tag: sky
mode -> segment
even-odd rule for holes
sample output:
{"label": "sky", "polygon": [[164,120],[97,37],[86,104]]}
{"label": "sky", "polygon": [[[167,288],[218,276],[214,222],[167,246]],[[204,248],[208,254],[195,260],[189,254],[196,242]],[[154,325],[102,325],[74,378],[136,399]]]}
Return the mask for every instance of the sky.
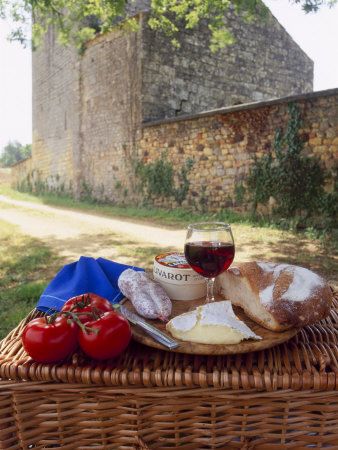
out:
{"label": "sky", "polygon": [[[292,4],[287,0],[263,0],[274,15],[297,43],[314,62],[314,91],[318,91],[333,88],[338,88],[338,3],[331,9],[323,7],[315,14],[305,14],[298,5]],[[24,145],[32,143],[32,86],[31,53],[29,48],[25,49],[18,43],[10,43],[6,40],[9,30],[8,24],[0,20],[0,153],[9,141],[17,141]]]}

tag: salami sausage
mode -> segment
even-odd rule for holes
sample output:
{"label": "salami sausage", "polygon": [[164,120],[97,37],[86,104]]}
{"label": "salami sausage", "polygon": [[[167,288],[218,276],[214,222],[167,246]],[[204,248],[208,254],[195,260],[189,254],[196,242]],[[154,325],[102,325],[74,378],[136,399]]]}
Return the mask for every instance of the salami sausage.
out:
{"label": "salami sausage", "polygon": [[150,277],[147,273],[140,271],[135,271],[132,269],[126,269],[120,276],[118,280],[118,285],[123,295],[125,295],[132,303],[136,311],[141,315],[146,318],[154,319],[159,318],[165,319],[170,316],[172,308],[172,304],[170,299],[159,283],[150,278]]}

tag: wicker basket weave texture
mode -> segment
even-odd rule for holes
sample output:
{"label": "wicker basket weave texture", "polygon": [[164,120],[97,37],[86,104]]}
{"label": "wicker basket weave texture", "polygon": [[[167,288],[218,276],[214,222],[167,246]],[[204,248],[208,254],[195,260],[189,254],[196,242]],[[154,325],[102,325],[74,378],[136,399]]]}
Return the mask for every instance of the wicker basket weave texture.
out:
{"label": "wicker basket weave texture", "polygon": [[270,349],[248,354],[219,356],[187,355],[152,349],[133,342],[120,357],[110,361],[100,362],[88,359],[79,352],[62,364],[38,364],[29,359],[22,348],[21,333],[27,322],[40,314],[35,310],[1,342],[0,353],[0,449],[56,448],[72,449],[103,448],[212,449],[216,448],[265,449],[324,447],[338,449],[338,344],[338,302],[336,293],[332,310],[328,318],[310,327],[304,328],[290,341]]}
{"label": "wicker basket weave texture", "polygon": [[142,442],[145,448],[163,449],[176,448],[192,449],[207,448],[253,448],[257,449],[290,448],[296,449],[311,446],[324,446],[338,448],[337,398],[328,393],[305,391],[288,391],[268,393],[229,391],[214,389],[170,389],[166,388],[142,389],[121,389],[91,386],[42,384],[29,383],[24,385],[17,384],[7,386],[7,396],[1,396],[1,424],[6,427],[0,430],[0,448],[11,449],[32,448],[48,448],[54,446],[73,449],[100,446],[99,448],[140,448]]}

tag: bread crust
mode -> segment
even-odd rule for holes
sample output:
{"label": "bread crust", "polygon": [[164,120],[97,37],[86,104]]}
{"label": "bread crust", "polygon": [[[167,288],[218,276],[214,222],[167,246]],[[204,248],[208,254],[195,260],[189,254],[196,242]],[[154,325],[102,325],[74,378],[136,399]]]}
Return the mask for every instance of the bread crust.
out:
{"label": "bread crust", "polygon": [[[232,267],[219,277],[218,284],[220,291],[230,299],[233,305],[240,306],[250,318],[264,327],[274,331],[279,331],[294,327],[303,327],[314,323],[328,316],[332,301],[332,291],[324,279],[310,270],[295,265],[257,262],[244,262]],[[257,308],[264,312],[260,318],[257,312]]]}

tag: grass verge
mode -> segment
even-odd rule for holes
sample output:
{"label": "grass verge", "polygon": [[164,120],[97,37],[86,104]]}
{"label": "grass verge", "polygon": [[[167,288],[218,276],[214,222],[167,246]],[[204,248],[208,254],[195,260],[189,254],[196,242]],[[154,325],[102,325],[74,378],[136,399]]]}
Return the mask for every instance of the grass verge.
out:
{"label": "grass verge", "polygon": [[16,231],[15,227],[11,226],[9,227],[7,222],[0,219],[0,329],[0,339],[6,336],[10,330],[14,328],[35,306],[49,279],[62,268],[62,261],[47,247],[37,240],[28,237]]}
{"label": "grass verge", "polygon": [[70,197],[50,195],[41,195],[37,196],[27,193],[22,193],[13,189],[8,186],[0,186],[0,194],[13,199],[68,208],[74,208],[88,212],[92,212],[114,217],[137,219],[150,220],[154,223],[156,222],[166,226],[178,226],[195,221],[205,221],[216,220],[223,221],[227,220],[232,223],[252,223],[251,219],[234,213],[228,210],[215,214],[198,212],[194,213],[181,209],[168,210],[164,209],[144,206],[117,206],[81,200],[82,201],[76,201]]}

